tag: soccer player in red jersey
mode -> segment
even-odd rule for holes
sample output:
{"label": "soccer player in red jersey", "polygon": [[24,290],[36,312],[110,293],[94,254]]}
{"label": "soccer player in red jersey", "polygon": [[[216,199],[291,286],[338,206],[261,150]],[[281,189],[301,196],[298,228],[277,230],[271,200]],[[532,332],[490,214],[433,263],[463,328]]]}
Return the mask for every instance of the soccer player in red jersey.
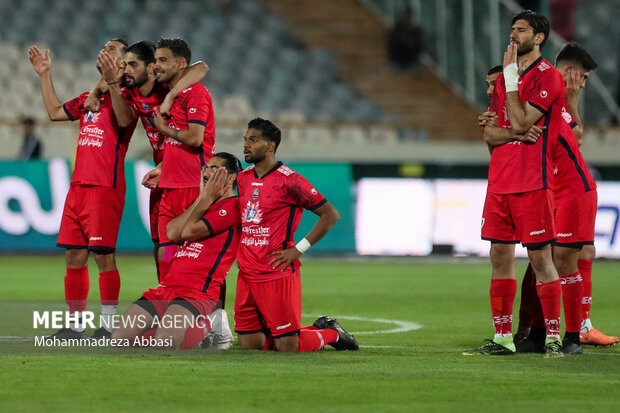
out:
{"label": "soccer player in red jersey", "polygon": [[[562,288],[566,322],[566,334],[563,341],[564,354],[580,354],[583,350],[579,342],[600,345],[609,345],[617,343],[619,338],[608,336],[593,328],[589,316],[592,286],[591,281],[591,259],[595,256],[594,239],[594,230],[597,204],[596,185],[589,172],[579,148],[583,134],[583,127],[578,111],[577,97],[579,90],[585,86],[588,76],[597,66],[594,60],[582,46],[575,42],[569,42],[563,46],[556,57],[556,68],[562,73],[566,86],[566,100],[563,116],[574,132],[575,140],[571,136],[561,137],[556,153],[556,208],[555,215],[558,232],[558,240],[554,246],[554,260],[560,274],[568,274],[562,277]],[[539,302],[535,299],[533,275],[529,267],[522,284],[522,295],[519,325],[519,331],[526,333],[531,326],[527,339],[517,344],[517,351],[530,352],[540,351],[544,325]]]}
{"label": "soccer player in red jersey", "polygon": [[[491,241],[491,259],[493,270],[490,293],[493,318],[496,331],[494,339],[479,348],[464,352],[464,354],[515,354],[515,348],[512,338],[512,314],[514,298],[516,294],[516,278],[514,266],[514,243],[520,242],[527,248],[529,257],[538,279],[537,291],[542,303],[547,329],[545,350],[548,357],[562,356],[559,329],[561,294],[560,281],[552,260],[551,244],[556,238],[554,220],[552,151],[564,121],[561,115],[561,104],[564,99],[564,89],[561,74],[541,57],[541,50],[548,36],[549,24],[545,17],[527,10],[513,17],[509,45],[504,58],[504,70],[497,80],[491,104],[490,111],[498,114],[498,126],[484,126],[484,134],[509,133],[511,141],[493,148],[489,170],[489,181],[482,222],[482,238]],[[530,144],[511,137],[530,134],[534,125],[543,130],[541,138]],[[517,55],[525,69],[520,79],[516,62]]]}
{"label": "soccer player in red jersey", "polygon": [[[154,109],[154,125],[164,137],[164,152],[163,161],[160,166],[147,173],[143,181],[145,185],[151,188],[158,187],[163,190],[158,220],[158,230],[160,247],[165,249],[163,256],[159,261],[159,277],[164,277],[171,258],[176,251],[176,244],[166,237],[166,226],[169,221],[180,214],[191,204],[198,194],[199,190],[196,178],[200,176],[200,171],[213,154],[215,141],[215,129],[213,107],[211,97],[207,89],[200,83],[195,83],[189,87],[181,91],[170,108],[170,118],[165,121],[158,108]],[[155,54],[156,61],[154,67],[158,82],[167,84],[173,89],[187,72],[191,56],[191,52],[186,42],[180,39],[163,39],[159,40]]]}
{"label": "soccer player in red jersey", "polygon": [[213,322],[213,316],[207,318],[215,309],[220,296],[220,288],[235,258],[239,245],[241,217],[238,199],[234,192],[236,176],[241,170],[241,162],[233,155],[223,152],[214,155],[202,170],[202,179],[199,183],[199,195],[184,212],[170,221],[167,228],[167,236],[174,241],[183,243],[171,262],[168,273],[161,280],[159,286],[148,290],[129,308],[113,331],[112,338],[133,340],[156,324],[154,345],[177,348],[194,348],[212,328],[219,328]]}
{"label": "soccer player in red jersey", "polygon": [[[241,349],[272,349],[290,352],[304,352],[318,350],[328,343],[338,350],[357,350],[359,346],[353,336],[343,330],[336,320],[323,315],[311,326],[301,328],[301,303],[300,256],[326,235],[339,219],[338,211],[304,178],[276,159],[276,152],[281,140],[281,132],[272,122],[259,118],[249,122],[244,139],[244,156],[247,163],[254,164],[240,173],[237,180],[242,219],[242,237],[237,259],[240,270],[238,276],[235,306],[235,327]],[[294,243],[294,235],[305,208],[320,216],[312,231],[298,243]]]}
{"label": "soccer player in red jersey", "polygon": [[[71,313],[78,313],[76,319],[85,310],[89,287],[89,280],[87,262],[89,252],[93,252],[99,271],[99,280],[102,308],[102,326],[94,332],[93,338],[109,337],[118,301],[120,279],[115,260],[115,247],[125,199],[124,159],[136,122],[117,119],[114,114],[110,93],[104,93],[101,97],[101,110],[96,113],[85,110],[84,105],[88,92],[62,105],[55,92],[50,73],[51,65],[50,52],[42,53],[35,45],[29,49],[30,60],[36,73],[40,76],[43,100],[50,119],[54,121],[79,120],[80,134],[77,145],[76,159],[70,189],[66,199],[57,242],[57,246],[66,249],[65,297]],[[57,338],[85,338],[84,326],[75,322],[72,328],[65,328],[53,335]],[[105,50],[111,55],[119,57],[126,46],[124,41],[116,39],[106,43]],[[122,67],[116,67],[118,78],[122,73]]]}
{"label": "soccer player in red jersey", "polygon": [[[137,112],[153,150],[153,159],[156,165],[160,165],[163,159],[164,138],[157,128],[154,123],[154,109],[162,107],[166,112],[170,107],[175,97],[186,88],[202,80],[208,71],[208,66],[203,62],[197,62],[188,67],[185,76],[181,77],[171,90],[166,84],[158,82],[154,74],[155,54],[155,45],[148,41],[138,41],[128,47],[123,57],[125,65],[123,77],[123,84],[128,90],[129,101],[121,100],[115,100],[113,103],[117,116],[135,117]],[[149,213],[156,266],[159,258],[163,258],[163,250],[159,252],[159,245],[157,221],[162,193],[162,188],[151,188]],[[116,64],[103,50],[98,58],[102,67],[111,68]]]}

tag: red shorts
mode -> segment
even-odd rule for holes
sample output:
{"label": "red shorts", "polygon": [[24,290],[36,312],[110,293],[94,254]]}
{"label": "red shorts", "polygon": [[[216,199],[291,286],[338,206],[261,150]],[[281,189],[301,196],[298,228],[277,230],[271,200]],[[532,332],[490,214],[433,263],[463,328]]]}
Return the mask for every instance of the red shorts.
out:
{"label": "red shorts", "polygon": [[496,194],[487,192],[482,219],[482,239],[500,243],[516,243],[520,241],[524,247],[533,248],[546,245],[554,241],[556,237],[554,218],[554,198],[553,191],[549,189],[542,189],[519,194]]}
{"label": "red shorts", "polygon": [[150,228],[153,243],[159,243],[158,228],[158,220],[160,205],[163,193],[163,189],[159,188],[155,188],[150,191],[149,206]]}
{"label": "red shorts", "polygon": [[125,188],[117,188],[82,185],[71,185],[66,198],[56,246],[63,248],[87,249],[94,252],[109,253],[115,251],[118,233],[125,201]]}
{"label": "red shorts", "polygon": [[166,229],[168,223],[174,218],[178,216],[182,213],[192,204],[199,194],[199,187],[193,188],[184,188],[164,189],[161,201],[159,207],[158,225],[159,243],[160,246],[177,245],[168,239]]}
{"label": "red shorts", "polygon": [[270,332],[274,338],[291,335],[298,333],[301,327],[301,289],[300,272],[296,271],[285,277],[263,282],[247,282],[240,270],[237,282],[236,298],[234,311],[235,329],[236,334],[251,334],[261,332]]}
{"label": "red shorts", "polygon": [[577,197],[563,202],[557,203],[555,207],[555,219],[557,234],[557,241],[553,244],[562,247],[567,247],[578,248],[584,245],[594,245],[595,222],[597,207],[597,192],[595,189],[584,193]]}
{"label": "red shorts", "polygon": [[[191,287],[167,287],[161,285],[155,288],[152,288],[144,292],[141,299],[135,302],[154,316],[162,317],[168,307],[173,301],[187,308],[196,316],[201,315],[205,316],[210,314],[218,307],[219,291],[219,287],[211,289],[206,293]],[[143,302],[148,300],[148,304]]]}

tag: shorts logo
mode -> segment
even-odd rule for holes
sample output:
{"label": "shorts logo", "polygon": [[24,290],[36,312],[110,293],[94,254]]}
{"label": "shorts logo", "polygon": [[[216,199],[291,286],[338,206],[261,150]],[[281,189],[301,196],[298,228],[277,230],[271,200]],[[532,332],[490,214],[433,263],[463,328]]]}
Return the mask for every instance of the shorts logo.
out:
{"label": "shorts logo", "polygon": [[252,195],[251,194],[251,199],[254,200],[258,200],[259,198],[259,188],[254,188]]}
{"label": "shorts logo", "polygon": [[558,233],[557,236],[560,237],[570,237],[574,234],[570,233]]}
{"label": "shorts logo", "polygon": [[546,98],[548,95],[547,91],[544,90],[540,92],[540,96],[543,98]]}
{"label": "shorts logo", "polygon": [[219,211],[219,215],[223,217],[227,215],[227,211],[223,209]]}
{"label": "shorts logo", "polygon": [[528,235],[539,235],[544,233],[547,231],[544,229],[541,230],[533,231]]}
{"label": "shorts logo", "polygon": [[483,217],[481,220],[481,229],[483,227],[485,222],[485,218]]}
{"label": "shorts logo", "polygon": [[89,241],[101,241],[102,239],[102,237],[91,237],[90,236]]}
{"label": "shorts logo", "polygon": [[197,109],[195,108],[190,108],[189,111],[190,114],[192,114],[196,113]]}
{"label": "shorts logo", "polygon": [[287,324],[276,327],[276,330],[282,330],[291,326],[292,325],[290,322],[288,323]]}

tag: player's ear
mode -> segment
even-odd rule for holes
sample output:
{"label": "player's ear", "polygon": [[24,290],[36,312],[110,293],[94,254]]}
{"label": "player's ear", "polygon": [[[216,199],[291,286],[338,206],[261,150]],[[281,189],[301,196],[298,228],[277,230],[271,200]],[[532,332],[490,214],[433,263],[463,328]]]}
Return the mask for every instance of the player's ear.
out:
{"label": "player's ear", "polygon": [[185,58],[181,57],[180,59],[179,57],[178,64],[179,70],[185,69],[188,65],[187,64],[187,60]]}
{"label": "player's ear", "polygon": [[539,46],[544,41],[545,37],[544,33],[539,33],[535,35],[535,44]]}
{"label": "player's ear", "polygon": [[150,76],[154,74],[154,67],[155,63],[153,62],[151,62],[146,65],[147,74]]}

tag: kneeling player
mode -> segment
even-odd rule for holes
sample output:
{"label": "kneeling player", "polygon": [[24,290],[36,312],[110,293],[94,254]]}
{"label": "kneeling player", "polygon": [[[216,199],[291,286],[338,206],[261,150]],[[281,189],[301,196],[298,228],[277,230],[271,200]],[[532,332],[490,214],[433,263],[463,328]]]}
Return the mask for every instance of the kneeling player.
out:
{"label": "kneeling player", "polygon": [[239,244],[240,230],[240,212],[238,199],[234,192],[235,180],[241,168],[240,161],[233,155],[224,152],[214,155],[203,169],[199,196],[184,212],[169,223],[167,229],[168,237],[172,240],[185,241],[172,261],[169,271],[156,288],[149,289],[129,308],[113,331],[112,338],[133,340],[152,328],[156,328],[153,342],[157,346],[172,347],[176,349],[195,347],[214,326],[214,316],[207,316],[215,311],[220,294],[220,287],[235,258]]}

